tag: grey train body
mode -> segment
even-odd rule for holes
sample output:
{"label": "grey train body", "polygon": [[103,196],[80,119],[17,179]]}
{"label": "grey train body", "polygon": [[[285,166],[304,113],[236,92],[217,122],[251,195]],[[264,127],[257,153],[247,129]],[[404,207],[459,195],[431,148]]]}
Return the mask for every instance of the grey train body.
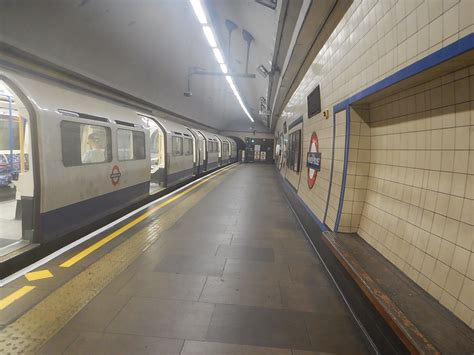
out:
{"label": "grey train body", "polygon": [[21,103],[21,114],[29,117],[29,132],[31,140],[28,157],[30,169],[19,177],[17,184],[17,200],[21,202],[23,213],[32,216],[28,222],[23,221],[23,235],[27,234],[32,241],[42,243],[53,241],[140,201],[157,192],[237,160],[237,145],[233,139],[140,112],[115,102],[53,82],[25,74],[0,69],[0,78],[14,93]]}

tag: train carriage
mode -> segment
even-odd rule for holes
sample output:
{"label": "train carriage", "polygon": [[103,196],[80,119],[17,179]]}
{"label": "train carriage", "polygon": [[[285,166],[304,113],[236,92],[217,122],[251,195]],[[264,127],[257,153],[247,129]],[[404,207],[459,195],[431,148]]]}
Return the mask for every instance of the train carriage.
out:
{"label": "train carriage", "polygon": [[[16,196],[8,206],[13,206],[12,219],[23,218],[17,237],[40,243],[52,241],[81,228],[142,200],[152,194],[230,162],[228,152],[220,162],[222,140],[229,141],[226,137],[219,138],[214,134],[198,129],[192,129],[178,123],[143,113],[138,113],[130,107],[50,81],[21,73],[0,70],[0,102],[0,114],[15,124],[22,133],[17,133],[14,150],[20,161],[26,161],[17,172],[6,172],[16,192]],[[18,221],[0,220],[3,229]]]}

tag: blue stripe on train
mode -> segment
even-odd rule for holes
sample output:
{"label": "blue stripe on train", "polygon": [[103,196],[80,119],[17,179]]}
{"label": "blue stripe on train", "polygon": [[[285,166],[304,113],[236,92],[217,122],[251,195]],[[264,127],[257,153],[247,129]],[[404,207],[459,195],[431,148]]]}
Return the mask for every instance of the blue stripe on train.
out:
{"label": "blue stripe on train", "polygon": [[49,242],[85,226],[95,222],[105,217],[145,198],[149,196],[149,182],[143,183],[112,192],[80,202],[40,214],[42,232],[40,243]]}

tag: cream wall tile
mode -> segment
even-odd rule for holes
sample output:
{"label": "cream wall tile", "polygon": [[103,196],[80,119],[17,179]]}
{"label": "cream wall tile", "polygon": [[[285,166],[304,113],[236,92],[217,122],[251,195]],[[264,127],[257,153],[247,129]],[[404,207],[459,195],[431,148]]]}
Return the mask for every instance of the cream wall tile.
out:
{"label": "cream wall tile", "polygon": [[462,222],[459,224],[459,228],[457,240],[457,244],[465,249],[473,251],[474,245],[474,226]]}
{"label": "cream wall tile", "polygon": [[474,281],[467,278],[465,278],[461,292],[459,299],[462,302],[472,310],[473,308],[474,310]]}
{"label": "cream wall tile", "polygon": [[445,289],[452,295],[457,298],[458,297],[462,287],[464,279],[464,277],[462,273],[460,273],[453,269],[449,269],[448,276],[446,282]]}
{"label": "cream wall tile", "polygon": [[[444,305],[470,324],[466,317],[468,287],[465,280],[472,280],[470,256],[474,247],[473,236],[474,154],[470,154],[474,145],[473,131],[474,117],[474,65],[470,68],[462,69],[370,104],[369,109],[351,112],[351,148],[341,230],[356,231],[370,244],[434,296]],[[356,0],[314,61],[317,69],[308,71],[286,109],[293,114],[306,114],[305,99],[313,83],[320,82],[323,107],[330,107],[392,73],[469,33],[470,28],[474,29],[473,0],[439,0]],[[333,229],[339,201],[345,142],[345,113],[337,114],[336,142],[333,183],[326,223]],[[319,174],[324,182],[311,191],[300,185],[300,195],[317,215],[324,214],[329,183],[329,168]],[[317,117],[305,123],[305,145],[314,128],[319,132],[321,152],[329,158],[332,154],[332,121]],[[285,119],[280,119],[277,124],[280,130]],[[323,139],[323,128],[316,125],[324,126],[326,143]]]}
{"label": "cream wall tile", "polygon": [[453,260],[451,264],[452,268],[453,268],[462,274],[466,274],[467,268],[469,261],[469,259],[471,252],[461,247],[457,246],[456,246],[454,251]]}
{"label": "cream wall tile", "polygon": [[461,302],[457,302],[457,303],[454,310],[454,314],[457,316],[466,323],[468,323],[470,320],[473,314],[472,310],[469,309],[466,305]]}
{"label": "cream wall tile", "polygon": [[454,255],[455,245],[452,243],[443,239],[441,242],[441,245],[438,257],[438,259],[447,265],[451,265],[452,260]]}

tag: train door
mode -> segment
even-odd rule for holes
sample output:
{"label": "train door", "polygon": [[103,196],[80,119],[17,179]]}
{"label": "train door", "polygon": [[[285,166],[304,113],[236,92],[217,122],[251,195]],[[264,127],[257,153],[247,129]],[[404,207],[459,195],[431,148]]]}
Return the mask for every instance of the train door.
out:
{"label": "train door", "polygon": [[200,150],[202,153],[201,157],[202,159],[202,172],[207,171],[208,155],[208,150],[207,139],[202,132],[198,131],[197,132],[202,138],[201,143]]}
{"label": "train door", "polygon": [[218,166],[222,166],[223,164],[223,144],[221,139],[217,137],[218,153]]}
{"label": "train door", "polygon": [[194,171],[194,175],[198,175],[200,172],[200,155],[199,142],[199,138],[192,130],[188,128],[188,130],[191,135],[193,142],[193,155]]}
{"label": "train door", "polygon": [[145,127],[149,130],[150,140],[150,194],[153,194],[162,190],[166,187],[166,171],[165,148],[166,143],[165,138],[164,130],[153,118],[141,115],[140,115]]}
{"label": "train door", "polygon": [[26,98],[7,81],[0,78],[0,256],[4,256],[24,246],[34,240],[35,223],[38,205],[35,198],[35,177],[33,169],[33,158],[37,151],[31,142],[35,142],[32,130],[32,117],[34,113]]}

